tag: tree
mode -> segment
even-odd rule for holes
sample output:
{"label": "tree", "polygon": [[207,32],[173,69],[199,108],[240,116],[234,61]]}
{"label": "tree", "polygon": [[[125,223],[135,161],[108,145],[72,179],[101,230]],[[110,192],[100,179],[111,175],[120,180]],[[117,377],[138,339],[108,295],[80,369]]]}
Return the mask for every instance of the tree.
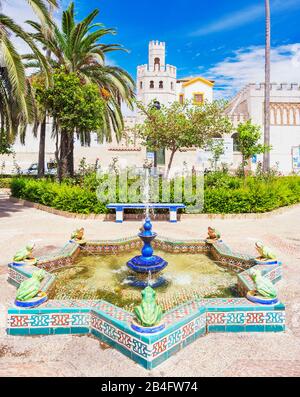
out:
{"label": "tree", "polygon": [[[81,80],[87,83],[93,82],[99,86],[101,94],[105,102],[105,106],[103,114],[103,126],[98,135],[99,141],[104,139],[111,141],[114,133],[118,141],[121,139],[124,126],[123,118],[121,110],[121,102],[124,101],[130,106],[132,105],[132,99],[134,95],[134,82],[128,73],[121,68],[107,65],[105,61],[106,54],[113,51],[125,51],[119,44],[103,44],[98,41],[109,34],[116,34],[115,30],[104,28],[102,24],[94,23],[95,18],[99,14],[99,10],[95,9],[88,16],[78,23],[75,20],[74,5],[73,1],[68,8],[63,13],[61,27],[60,29],[56,24],[53,25],[52,34],[46,34],[41,24],[31,21],[27,22],[36,30],[32,37],[50,51],[52,56],[51,63],[53,67],[58,67],[63,66],[68,73],[77,73]],[[71,153],[69,162],[71,174],[72,172],[73,152]],[[81,137],[82,144],[86,143],[84,133]]]}
{"label": "tree", "polygon": [[228,118],[223,114],[224,106],[223,102],[217,101],[195,106],[188,102],[182,104],[175,102],[167,107],[162,105],[160,109],[155,108],[152,102],[146,108],[142,103],[138,103],[138,107],[145,116],[145,122],[137,127],[137,131],[142,140],[150,149],[155,150],[162,148],[167,149],[171,152],[166,174],[168,176],[171,168],[175,153],[181,148],[202,147],[209,143],[216,133],[222,134],[231,132],[232,126]]}
{"label": "tree", "polygon": [[58,166],[58,176],[60,181],[67,176],[72,176],[68,167],[69,156],[72,151],[72,146],[74,133],[83,136],[87,139],[91,131],[99,131],[103,125],[103,114],[105,106],[104,101],[99,92],[99,88],[96,84],[82,82],[76,73],[66,73],[62,68],[53,75],[53,86],[45,89],[39,80],[35,82],[37,100],[48,112],[53,119],[53,130],[56,141],[56,159]]}
{"label": "tree", "polygon": [[[270,0],[265,0],[265,6],[266,14],[265,18],[266,24],[266,31],[265,38],[266,36],[265,53],[265,94],[264,117],[264,142],[265,146],[270,146],[270,77],[270,72],[271,64],[270,66],[271,46],[271,28],[270,5]],[[264,154],[264,158],[263,165],[264,172],[269,172],[270,168],[270,152],[266,151]]]}
{"label": "tree", "polygon": [[270,150],[270,147],[265,145],[260,144],[261,136],[262,136],[260,126],[255,125],[251,123],[251,120],[249,120],[244,123],[240,123],[237,128],[237,132],[238,136],[237,138],[237,142],[239,146],[239,149],[242,155],[242,164],[243,174],[245,177],[245,167],[248,161],[251,157],[255,155],[264,153]]}
{"label": "tree", "polygon": [[212,158],[211,162],[213,166],[215,171],[217,170],[218,161],[224,153],[224,141],[222,140],[212,140],[208,145],[209,148],[212,153]]}
{"label": "tree", "polygon": [[[23,141],[27,123],[33,122],[35,118],[34,100],[29,82],[25,75],[25,71],[20,54],[17,51],[12,41],[12,36],[15,35],[19,37],[28,45],[35,56],[46,77],[45,83],[49,85],[51,78],[47,62],[45,58],[36,45],[29,34],[26,32],[8,16],[0,13],[0,42],[3,59],[2,69],[5,69],[0,78],[0,100],[3,110],[1,113],[1,119],[3,119],[7,129],[8,141],[12,141],[16,135],[20,126],[21,132],[21,141]],[[26,0],[44,25],[51,23],[46,6],[47,2],[57,6],[56,0]]]}
{"label": "tree", "polygon": [[[44,112],[41,123],[40,128],[39,150],[38,159],[38,177],[40,178],[44,176],[45,174],[45,154],[46,134],[47,116],[47,112]],[[53,4],[51,2],[49,5],[49,15],[52,23]],[[50,36],[51,34],[51,29],[47,25],[43,27],[46,29],[44,34]],[[51,52],[48,48],[46,51],[46,58],[48,62],[50,61],[51,57]]]}

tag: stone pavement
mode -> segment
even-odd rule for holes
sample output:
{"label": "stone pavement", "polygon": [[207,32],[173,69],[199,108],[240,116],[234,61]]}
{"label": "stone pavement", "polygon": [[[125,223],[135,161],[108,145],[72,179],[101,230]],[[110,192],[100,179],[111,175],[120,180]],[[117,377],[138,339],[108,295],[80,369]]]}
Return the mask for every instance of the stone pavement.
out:
{"label": "stone pavement", "polygon": [[96,220],[81,220],[61,217],[11,202],[0,190],[0,376],[166,376],[300,376],[300,224],[300,206],[289,209],[283,214],[277,214],[265,219],[185,219],[176,225],[165,222],[154,222],[154,230],[163,236],[174,238],[205,238],[208,225],[216,226],[221,232],[224,241],[236,250],[254,254],[254,241],[261,240],[275,251],[284,264],[284,280],[278,284],[280,297],[287,307],[287,332],[280,334],[209,334],[190,345],[152,371],[146,371],[114,349],[103,349],[97,340],[89,336],[72,336],[66,335],[26,337],[7,336],[5,332],[5,322],[6,308],[13,300],[16,289],[7,283],[6,265],[17,250],[29,241],[34,241],[37,247],[36,254],[42,254],[55,250],[65,243],[74,229],[81,226],[85,227],[87,239],[111,239],[135,235],[141,222],[127,222],[120,224]]}

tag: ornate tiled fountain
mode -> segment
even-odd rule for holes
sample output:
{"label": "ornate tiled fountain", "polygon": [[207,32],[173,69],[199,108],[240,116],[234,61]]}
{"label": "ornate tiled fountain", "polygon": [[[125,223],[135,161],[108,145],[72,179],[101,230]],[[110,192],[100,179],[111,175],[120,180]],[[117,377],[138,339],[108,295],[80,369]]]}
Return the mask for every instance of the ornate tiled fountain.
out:
{"label": "ornate tiled fountain", "polygon": [[40,288],[41,297],[47,295],[54,283],[56,278],[54,271],[71,266],[81,252],[86,251],[98,255],[115,255],[119,253],[133,251],[142,246],[141,238],[144,243],[142,254],[146,262],[140,257],[130,260],[127,265],[136,275],[130,281],[145,283],[139,287],[144,287],[149,281],[146,276],[150,272],[150,279],[154,288],[157,281],[162,282],[163,278],[160,273],[166,265],[165,261],[154,256],[150,242],[156,248],[166,252],[195,254],[200,253],[209,254],[223,267],[237,273],[237,286],[240,296],[236,298],[200,298],[187,302],[168,311],[163,314],[163,327],[153,334],[142,333],[132,328],[135,314],[102,300],[48,300],[37,307],[30,308],[13,305],[8,309],[8,323],[7,332],[11,335],[24,335],[91,334],[103,341],[146,368],[152,369],[198,338],[210,332],[280,332],[285,330],[285,307],[281,302],[271,301],[266,304],[255,303],[246,298],[247,293],[256,289],[251,273],[252,269],[259,269],[265,278],[275,284],[282,278],[282,264],[276,261],[260,262],[251,256],[234,252],[223,242],[219,240],[211,241],[201,240],[177,241],[156,237],[147,221],[139,237],[135,237],[111,241],[70,241],[57,253],[47,257],[41,257],[30,263],[12,263],[8,265],[8,281],[17,287],[39,269],[44,269],[45,273]]}

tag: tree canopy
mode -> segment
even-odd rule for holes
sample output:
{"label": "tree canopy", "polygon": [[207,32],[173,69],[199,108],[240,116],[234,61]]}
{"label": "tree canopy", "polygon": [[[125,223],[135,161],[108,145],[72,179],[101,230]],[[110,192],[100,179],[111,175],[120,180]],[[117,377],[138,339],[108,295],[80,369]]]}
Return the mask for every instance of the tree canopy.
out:
{"label": "tree canopy", "polygon": [[245,167],[249,158],[255,155],[264,153],[272,148],[260,143],[262,135],[260,127],[256,125],[252,124],[251,120],[248,120],[244,123],[240,123],[237,128],[237,141],[239,148],[239,150],[242,154],[242,161],[243,173],[245,176]]}
{"label": "tree canopy", "polygon": [[[59,167],[59,172],[62,177],[66,174],[67,160],[72,149],[73,134],[76,133],[88,143],[90,142],[90,133],[101,130],[103,123],[104,101],[99,92],[99,87],[93,83],[85,83],[80,80],[76,73],[67,73],[63,68],[56,71],[53,76],[53,86],[46,88],[43,85],[41,80],[37,79],[33,84],[35,87],[37,100],[44,108],[53,119],[54,132],[56,139],[66,143],[65,148],[63,144],[57,145],[57,151],[56,156]],[[61,150],[58,154],[58,146]]]}
{"label": "tree canopy", "polygon": [[162,105],[160,109],[155,108],[153,101],[146,108],[142,103],[138,103],[138,107],[145,119],[143,123],[137,126],[137,130],[144,143],[150,149],[155,151],[161,148],[167,149],[171,151],[170,159],[168,164],[167,173],[170,171],[174,156],[178,149],[195,147],[200,148],[208,144],[216,134],[222,135],[231,132],[232,125],[227,116],[223,113],[225,105],[224,101],[215,101],[211,103],[206,102],[202,105],[193,105],[189,102],[181,103],[175,102],[168,106]]}

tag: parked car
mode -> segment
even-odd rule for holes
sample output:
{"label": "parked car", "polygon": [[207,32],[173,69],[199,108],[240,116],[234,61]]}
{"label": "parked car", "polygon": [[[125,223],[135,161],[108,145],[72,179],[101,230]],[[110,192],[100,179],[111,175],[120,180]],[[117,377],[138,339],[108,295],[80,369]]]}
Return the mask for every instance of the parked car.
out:
{"label": "parked car", "polygon": [[[51,161],[45,164],[45,175],[51,175],[56,176],[57,174],[57,166],[55,162]],[[38,173],[38,163],[32,163],[29,168],[22,171],[20,172],[24,175],[37,175]]]}

